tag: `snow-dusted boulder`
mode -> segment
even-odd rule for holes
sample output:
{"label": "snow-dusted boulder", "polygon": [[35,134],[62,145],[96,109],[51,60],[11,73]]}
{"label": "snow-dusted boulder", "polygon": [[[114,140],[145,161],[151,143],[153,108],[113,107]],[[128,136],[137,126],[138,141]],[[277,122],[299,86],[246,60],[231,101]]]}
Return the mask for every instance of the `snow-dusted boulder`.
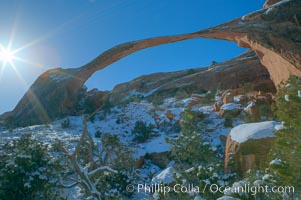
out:
{"label": "snow-dusted boulder", "polygon": [[152,180],[152,184],[158,184],[162,183],[165,184],[169,184],[173,182],[174,182],[174,175],[176,172],[176,171],[173,167],[169,167],[165,169],[158,174],[154,176]]}
{"label": "snow-dusted boulder", "polygon": [[242,108],[241,104],[233,103],[229,103],[222,105],[220,108],[219,114],[223,116],[226,115],[230,115],[234,117],[240,114],[240,113],[242,109]]}
{"label": "snow-dusted boulder", "polygon": [[250,116],[252,120],[256,121],[258,120],[260,116],[259,115],[258,109],[256,105],[255,101],[250,101],[246,107],[244,109],[245,112]]}
{"label": "snow-dusted boulder", "polygon": [[232,103],[226,103],[228,104],[224,104],[221,108],[223,110],[228,110],[241,109],[241,105],[240,104]]}
{"label": "snow-dusted boulder", "polygon": [[[282,125],[280,122],[272,121],[267,121],[263,122],[253,123],[244,124],[234,127],[230,132],[227,139],[225,153],[225,165],[226,171],[237,171],[243,174],[250,169],[256,169],[262,163],[267,162],[267,155],[270,149],[272,141],[274,136],[274,132],[279,129]],[[231,165],[231,168],[229,165],[231,158],[234,162],[234,166]]]}

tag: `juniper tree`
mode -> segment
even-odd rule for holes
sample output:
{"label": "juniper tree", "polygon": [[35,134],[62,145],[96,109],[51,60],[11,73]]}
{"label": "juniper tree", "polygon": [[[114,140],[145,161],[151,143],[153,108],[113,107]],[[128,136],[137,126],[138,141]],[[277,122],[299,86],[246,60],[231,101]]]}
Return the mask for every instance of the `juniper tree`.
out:
{"label": "juniper tree", "polygon": [[60,150],[63,154],[63,160],[69,165],[70,171],[70,176],[65,178],[65,180],[61,182],[61,185],[66,188],[71,188],[77,185],[80,187],[84,196],[89,199],[121,199],[126,196],[130,196],[133,194],[126,191],[126,185],[130,183],[134,178],[134,169],[132,166],[133,160],[131,156],[133,152],[122,143],[121,143],[116,135],[106,134],[101,134],[101,140],[96,143],[95,142],[88,131],[87,122],[90,116],[95,115],[93,113],[83,119],[83,132],[79,141],[74,150],[70,151],[62,145],[60,146]]}
{"label": "juniper tree", "polygon": [[[176,182],[180,184],[186,185],[191,184],[200,188],[204,188],[208,181],[212,184],[213,183],[217,183],[218,180],[223,178],[222,177],[221,171],[222,165],[221,163],[222,159],[219,160],[216,152],[213,151],[209,142],[204,139],[203,134],[203,127],[201,122],[206,116],[202,113],[193,111],[190,109],[186,109],[182,115],[182,119],[181,123],[182,129],[180,134],[178,138],[174,139],[166,140],[173,145],[172,150],[172,154],[175,159],[175,169],[179,172],[180,176],[176,178]],[[176,195],[171,198],[186,199],[192,199],[188,194],[180,193],[175,194],[170,195]],[[210,199],[214,199],[222,194],[213,194],[208,191],[202,195],[206,198]]]}
{"label": "juniper tree", "polygon": [[301,79],[297,77],[293,76],[286,83],[281,85],[279,89],[278,96],[276,103],[276,114],[279,120],[283,121],[285,128],[276,132],[276,136],[273,148],[272,149],[273,158],[278,160],[280,164],[272,165],[278,177],[278,184],[283,186],[284,185],[290,185],[294,186],[297,191],[301,194],[301,137]]}
{"label": "juniper tree", "polygon": [[46,199],[57,199],[59,192],[59,182],[62,169],[58,160],[51,156],[49,146],[37,141],[30,135],[26,134],[15,140],[8,142],[0,147],[0,199],[20,200],[19,199],[25,200]]}

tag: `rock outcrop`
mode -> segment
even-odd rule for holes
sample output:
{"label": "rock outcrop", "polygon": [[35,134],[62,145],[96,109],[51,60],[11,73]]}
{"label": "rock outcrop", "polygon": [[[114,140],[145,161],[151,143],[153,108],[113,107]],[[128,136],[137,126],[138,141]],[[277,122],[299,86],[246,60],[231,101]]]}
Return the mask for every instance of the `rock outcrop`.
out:
{"label": "rock outcrop", "polygon": [[267,160],[268,153],[271,147],[274,135],[274,131],[281,129],[281,123],[273,121],[268,121],[264,122],[252,123],[247,124],[243,124],[233,128],[229,134],[227,139],[225,153],[225,171],[230,172],[231,170],[239,173],[244,176],[249,169],[257,169],[260,165],[264,165]]}
{"label": "rock outcrop", "polygon": [[227,92],[224,96],[223,94],[223,104],[232,103],[234,102],[234,97],[232,93],[231,92]]}
{"label": "rock outcrop", "polygon": [[114,47],[103,53],[89,63],[79,68],[65,69],[60,68],[47,71],[38,78],[20,101],[12,112],[4,114],[0,118],[8,123],[13,122],[16,126],[21,126],[39,123],[45,123],[64,115],[68,115],[76,102],[78,92],[90,76],[97,71],[102,69],[124,57],[142,49],[169,43],[196,38],[210,38],[226,40],[236,42],[239,46],[249,48],[255,51],[259,58],[261,63],[268,69],[271,78],[276,85],[282,81],[287,79],[291,74],[301,76],[301,28],[300,24],[301,14],[301,1],[297,0],[282,0],[276,4],[270,5],[275,1],[269,1],[264,9],[252,13],[224,24],[208,29],[186,34],[146,39],[133,42],[128,42]]}
{"label": "rock outcrop", "polygon": [[272,5],[277,3],[281,1],[282,0],[266,0],[266,2],[264,4],[263,8],[268,8],[269,6],[273,6]]}

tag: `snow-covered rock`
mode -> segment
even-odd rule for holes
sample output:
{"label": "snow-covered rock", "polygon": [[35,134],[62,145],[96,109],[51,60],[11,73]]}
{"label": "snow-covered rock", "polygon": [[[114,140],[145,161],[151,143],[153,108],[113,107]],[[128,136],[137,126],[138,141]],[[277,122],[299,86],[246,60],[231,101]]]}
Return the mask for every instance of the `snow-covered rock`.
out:
{"label": "snow-covered rock", "polygon": [[174,175],[176,172],[176,170],[172,167],[168,167],[158,174],[154,176],[153,180],[152,178],[152,183],[155,184],[161,184],[159,183],[167,184],[172,183],[174,180]]}
{"label": "snow-covered rock", "polygon": [[232,103],[229,103],[225,104],[222,106],[221,107],[222,110],[228,110],[241,109],[241,105],[240,104]]}
{"label": "snow-covered rock", "polygon": [[[268,153],[271,147],[274,135],[274,131],[276,131],[276,127],[281,125],[281,122],[271,121],[264,121],[266,122],[251,123],[239,125],[233,128],[230,132],[227,139],[225,153],[225,165],[226,171],[233,171],[240,172],[244,175],[250,169],[255,169],[262,164],[266,162]],[[234,165],[228,165],[232,159],[234,161]]]}
{"label": "snow-covered rock", "polygon": [[242,106],[240,104],[232,103],[229,103],[222,105],[220,109],[219,114],[222,116],[229,115],[234,117],[240,114],[242,109]]}
{"label": "snow-covered rock", "polygon": [[268,137],[274,137],[274,132],[276,129],[275,127],[283,124],[279,123],[281,122],[271,121],[265,121],[267,122],[263,122],[253,123],[243,124],[233,128],[230,133],[231,139],[237,142],[242,143],[248,141],[246,140],[254,139],[258,139]]}

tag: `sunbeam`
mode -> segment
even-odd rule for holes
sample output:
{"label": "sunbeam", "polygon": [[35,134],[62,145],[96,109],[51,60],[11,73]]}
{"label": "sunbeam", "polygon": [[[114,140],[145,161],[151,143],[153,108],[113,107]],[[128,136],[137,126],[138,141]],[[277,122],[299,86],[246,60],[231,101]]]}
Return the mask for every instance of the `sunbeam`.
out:
{"label": "sunbeam", "polygon": [[15,54],[14,51],[11,50],[10,47],[5,48],[3,45],[0,45],[0,60],[3,64],[4,68],[7,64],[8,62],[11,66],[11,62],[12,64],[15,58]]}

